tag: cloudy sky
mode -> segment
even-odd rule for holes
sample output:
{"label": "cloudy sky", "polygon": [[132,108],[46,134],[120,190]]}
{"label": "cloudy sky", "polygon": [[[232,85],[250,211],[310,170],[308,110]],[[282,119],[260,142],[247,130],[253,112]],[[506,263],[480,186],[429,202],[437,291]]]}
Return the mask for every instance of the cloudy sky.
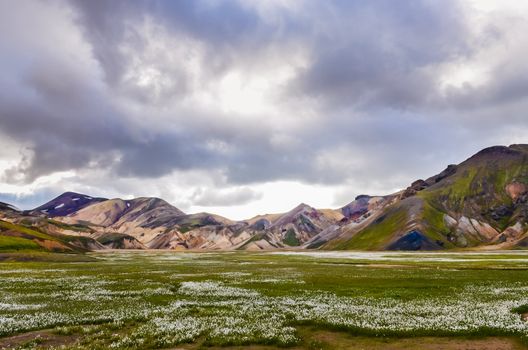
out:
{"label": "cloudy sky", "polygon": [[210,211],[238,220],[260,213],[283,212],[303,202],[319,207],[341,207],[359,194],[387,194],[407,186],[413,180],[434,175],[451,163],[458,163],[485,146],[528,142],[528,3],[516,0],[435,1],[351,0],[247,0],[115,1],[18,0],[0,2],[0,199],[28,209],[67,190],[108,197],[160,196],[186,212]]}

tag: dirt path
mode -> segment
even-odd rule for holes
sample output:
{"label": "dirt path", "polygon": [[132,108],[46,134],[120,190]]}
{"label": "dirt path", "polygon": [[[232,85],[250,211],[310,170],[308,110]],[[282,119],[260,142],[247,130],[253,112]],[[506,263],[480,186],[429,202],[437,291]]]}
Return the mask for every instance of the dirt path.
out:
{"label": "dirt path", "polygon": [[[380,338],[355,336],[342,332],[329,331],[306,328],[301,328],[300,332],[304,340],[301,345],[287,349],[296,350],[306,349],[313,350],[401,350],[515,350],[528,349],[518,339],[506,337],[469,338],[427,337],[405,338]],[[17,335],[5,338],[0,338],[0,349],[12,349],[24,345],[35,344],[40,348],[57,347],[64,345],[71,345],[79,340],[79,335],[58,335],[49,330],[42,330]],[[229,347],[211,347],[206,349],[217,350],[276,350],[278,347],[252,345],[251,346]],[[200,343],[180,345],[171,349],[182,349],[180,350],[205,349]]]}
{"label": "dirt path", "polygon": [[469,339],[468,338],[430,337],[402,338],[386,338],[358,337],[339,332],[321,331],[314,331],[307,343],[308,349],[334,349],[339,350],[343,349],[388,350],[490,350],[515,350],[528,349],[518,339],[505,337],[493,337]]}
{"label": "dirt path", "polygon": [[12,349],[21,346],[25,345],[34,344],[44,348],[49,347],[59,346],[73,343],[80,337],[75,335],[59,335],[52,333],[52,330],[40,330],[38,331],[28,332],[4,338],[0,338],[0,349]]}

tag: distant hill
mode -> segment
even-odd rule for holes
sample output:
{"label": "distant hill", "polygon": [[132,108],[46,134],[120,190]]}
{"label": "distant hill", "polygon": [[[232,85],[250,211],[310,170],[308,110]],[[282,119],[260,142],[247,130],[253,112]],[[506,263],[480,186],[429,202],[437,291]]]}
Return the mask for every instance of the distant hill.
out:
{"label": "distant hill", "polygon": [[[0,203],[0,219],[19,225],[23,223],[42,232],[90,239],[90,244],[83,247],[76,243],[78,249],[198,249],[221,250],[316,249],[388,250],[438,250],[456,248],[501,249],[516,249],[528,247],[528,145],[513,145],[486,148],[458,165],[450,165],[442,172],[429,178],[416,180],[406,188],[396,193],[380,196],[360,195],[344,207],[336,209],[317,209],[303,203],[285,213],[260,215],[244,221],[234,221],[209,213],[187,214],[161,199],[145,197],[128,200],[97,198],[68,191],[49,202],[30,211],[22,212],[8,204]],[[68,243],[65,249],[73,245]]]}

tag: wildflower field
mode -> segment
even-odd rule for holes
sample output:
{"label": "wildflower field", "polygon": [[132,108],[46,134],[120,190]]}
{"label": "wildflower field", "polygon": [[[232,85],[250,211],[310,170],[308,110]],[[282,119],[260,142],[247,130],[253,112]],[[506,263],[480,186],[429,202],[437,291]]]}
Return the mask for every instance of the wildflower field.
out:
{"label": "wildflower field", "polygon": [[[360,343],[368,349],[370,341],[390,343],[399,339],[414,339],[414,345],[421,339],[455,339],[461,342],[496,339],[503,339],[510,348],[524,348],[528,342],[528,323],[523,319],[528,310],[528,252],[410,253],[292,252],[249,253],[245,252],[200,253],[114,251],[90,254],[94,261],[74,262],[0,262],[0,348],[124,349],[235,347],[271,348],[280,347],[321,349],[346,348],[341,338],[346,336],[348,344]],[[342,334],[332,337],[317,335]]]}

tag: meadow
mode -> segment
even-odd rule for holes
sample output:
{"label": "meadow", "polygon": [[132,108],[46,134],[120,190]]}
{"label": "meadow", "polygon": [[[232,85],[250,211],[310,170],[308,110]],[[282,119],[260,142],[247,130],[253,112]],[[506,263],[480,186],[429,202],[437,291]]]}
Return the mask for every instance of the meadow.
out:
{"label": "meadow", "polygon": [[528,324],[524,319],[528,310],[528,252],[389,253],[345,252],[225,252],[211,253],[157,251],[153,252],[114,251],[102,253],[90,253],[91,261],[65,262],[0,262],[0,348],[37,349],[103,349],[202,348],[231,347],[265,349],[283,347],[317,349],[374,348],[439,348],[471,348],[525,348],[528,343]]}

